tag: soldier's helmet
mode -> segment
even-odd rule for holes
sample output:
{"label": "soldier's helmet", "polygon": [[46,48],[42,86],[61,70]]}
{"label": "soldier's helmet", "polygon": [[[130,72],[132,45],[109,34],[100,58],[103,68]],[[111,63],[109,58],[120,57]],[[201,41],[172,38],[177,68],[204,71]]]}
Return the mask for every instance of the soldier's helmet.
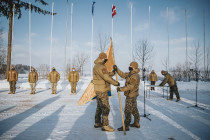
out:
{"label": "soldier's helmet", "polygon": [[102,59],[107,59],[107,57],[106,53],[102,52],[99,54],[99,58]]}
{"label": "soldier's helmet", "polygon": [[52,70],[55,70],[55,67],[52,67]]}
{"label": "soldier's helmet", "polygon": [[16,68],[13,66],[11,66],[11,70],[14,70]]}
{"label": "soldier's helmet", "polygon": [[135,69],[139,68],[138,67],[138,63],[134,61],[130,63],[130,66],[134,68]]}
{"label": "soldier's helmet", "polygon": [[162,69],[161,74],[164,75],[165,73],[164,69],[163,71]]}

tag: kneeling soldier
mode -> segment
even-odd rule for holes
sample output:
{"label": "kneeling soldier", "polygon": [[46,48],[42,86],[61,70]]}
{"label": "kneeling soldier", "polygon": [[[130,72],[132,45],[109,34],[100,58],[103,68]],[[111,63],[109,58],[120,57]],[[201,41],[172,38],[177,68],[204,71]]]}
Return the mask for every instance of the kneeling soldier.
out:
{"label": "kneeling soldier", "polygon": [[16,87],[16,83],[18,79],[18,74],[13,65],[11,68],[12,69],[8,71],[7,76],[7,81],[9,82],[10,86],[10,90],[9,94],[15,94]]}
{"label": "kneeling soldier", "polygon": [[53,66],[52,70],[48,76],[48,78],[51,83],[52,90],[52,94],[56,94],[57,87],[57,83],[60,79],[60,74],[56,71],[54,67]]}
{"label": "kneeling soldier", "polygon": [[75,68],[72,68],[72,72],[69,73],[69,78],[68,79],[70,83],[71,87],[71,94],[74,94],[72,93],[76,94],[76,89],[77,83],[79,80],[79,74],[76,70],[75,72]]}
{"label": "kneeling soldier", "polygon": [[35,89],[36,91],[35,86],[36,88],[36,83],[38,80],[38,75],[34,68],[32,66],[31,71],[28,76],[28,81],[30,84],[31,90],[31,94],[35,94]]}
{"label": "kneeling soldier", "polygon": [[[125,73],[120,70],[116,65],[113,66],[114,70],[115,71],[117,72],[119,76],[125,79],[126,79],[125,86],[123,87],[119,87],[118,86],[117,91],[124,92],[125,97],[126,95],[125,108],[124,112],[125,114],[125,121],[124,119],[125,126],[125,130],[128,131],[129,131],[129,125],[132,127],[140,128],[140,123],[139,125],[140,117],[139,112],[137,106],[137,96],[139,95],[139,91],[140,77],[138,73],[140,72],[139,68],[138,67],[138,63],[136,62],[131,62],[129,68],[130,73]],[[132,124],[130,124],[131,120],[131,115],[135,116],[134,117],[134,123]],[[123,127],[119,127],[121,128],[118,128],[118,131],[123,131]]]}
{"label": "kneeling soldier", "polygon": [[180,101],[180,98],[176,82],[174,78],[166,71],[162,70],[161,73],[165,77],[161,84],[158,86],[164,86],[167,82],[170,88],[170,98],[167,100],[173,100],[173,91],[176,95],[176,99],[177,98],[176,102]]}

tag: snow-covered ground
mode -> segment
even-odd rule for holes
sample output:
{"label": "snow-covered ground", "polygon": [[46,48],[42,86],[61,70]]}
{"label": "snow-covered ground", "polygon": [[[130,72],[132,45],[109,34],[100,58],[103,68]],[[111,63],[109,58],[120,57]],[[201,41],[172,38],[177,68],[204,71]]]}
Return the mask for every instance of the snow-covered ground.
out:
{"label": "snow-covered ground", "polygon": [[[175,95],[173,101],[166,101],[167,97],[163,98],[162,93],[162,89],[158,88],[154,91],[151,91],[150,96],[147,96],[146,101],[146,114],[150,113],[149,117],[151,121],[144,117],[140,119],[141,129],[131,128],[124,137],[123,133],[116,130],[113,132],[105,132],[98,128],[93,128],[96,105],[96,101],[90,102],[82,106],[78,106],[77,103],[90,81],[90,78],[86,77],[81,78],[77,86],[77,95],[70,95],[70,84],[66,81],[60,81],[58,84],[58,91],[56,95],[51,95],[50,83],[46,80],[39,80],[37,87],[37,91],[35,95],[31,95],[27,80],[24,76],[19,79],[17,86],[18,88],[15,95],[8,94],[9,90],[9,85],[5,80],[0,82],[0,139],[38,140],[46,139],[63,140],[75,140],[82,139],[86,140],[105,139],[137,139],[165,140],[172,138],[179,140],[196,139],[202,139],[206,140],[210,139],[210,82],[199,82],[198,87],[198,105],[206,110],[204,110],[197,108],[186,108],[189,106],[193,106],[195,103],[195,82],[177,82],[181,98],[180,102],[175,102]],[[110,125],[116,129],[122,125],[118,96],[115,87],[112,87],[112,91],[113,95],[110,99],[111,110],[109,115]],[[144,115],[144,98],[143,81],[140,86],[140,95],[138,98],[138,106],[140,114]],[[121,97],[123,108],[124,110],[125,100],[125,96],[121,92]],[[120,81],[123,86],[125,81]],[[157,84],[161,82],[158,80]]]}

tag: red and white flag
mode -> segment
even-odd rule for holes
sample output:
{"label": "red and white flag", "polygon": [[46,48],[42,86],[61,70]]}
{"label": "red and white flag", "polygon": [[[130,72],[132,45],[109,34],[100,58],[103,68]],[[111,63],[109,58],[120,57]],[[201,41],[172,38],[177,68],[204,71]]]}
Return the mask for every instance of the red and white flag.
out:
{"label": "red and white flag", "polygon": [[114,5],[112,5],[112,17],[113,19],[114,15],[118,14],[116,12],[116,6]]}

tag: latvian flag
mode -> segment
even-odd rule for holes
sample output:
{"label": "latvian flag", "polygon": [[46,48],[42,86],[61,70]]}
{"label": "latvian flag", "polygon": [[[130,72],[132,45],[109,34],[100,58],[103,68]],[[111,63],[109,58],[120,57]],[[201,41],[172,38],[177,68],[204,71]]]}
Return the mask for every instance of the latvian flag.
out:
{"label": "latvian flag", "polygon": [[114,15],[118,14],[116,12],[116,6],[114,5],[112,5],[112,17],[113,19]]}

